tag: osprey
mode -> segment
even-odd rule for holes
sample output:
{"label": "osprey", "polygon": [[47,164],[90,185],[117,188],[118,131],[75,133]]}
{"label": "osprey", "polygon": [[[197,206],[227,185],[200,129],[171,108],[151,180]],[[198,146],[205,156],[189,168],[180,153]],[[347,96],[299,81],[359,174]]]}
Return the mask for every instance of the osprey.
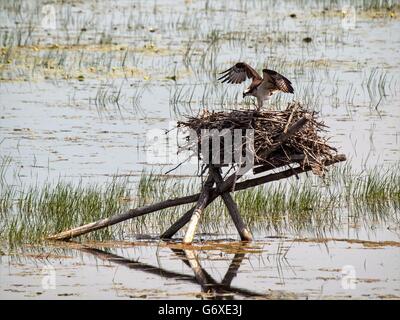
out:
{"label": "osprey", "polygon": [[247,96],[253,96],[257,98],[258,110],[263,106],[263,101],[267,100],[276,92],[281,91],[287,93],[293,93],[294,91],[290,81],[287,78],[275,71],[267,69],[263,69],[263,78],[249,65],[243,62],[239,62],[232,67],[220,73],[222,76],[217,80],[222,80],[222,83],[240,84],[241,83],[248,79],[252,79],[252,83],[250,85],[243,93],[243,98]]}

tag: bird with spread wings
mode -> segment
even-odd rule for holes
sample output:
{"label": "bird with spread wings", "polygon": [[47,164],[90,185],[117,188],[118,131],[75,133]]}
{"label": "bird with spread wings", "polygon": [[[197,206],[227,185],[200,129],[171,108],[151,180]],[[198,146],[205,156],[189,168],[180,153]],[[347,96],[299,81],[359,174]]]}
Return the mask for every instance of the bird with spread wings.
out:
{"label": "bird with spread wings", "polygon": [[276,92],[294,93],[294,90],[291,84],[292,84],[286,77],[273,70],[267,69],[263,69],[263,78],[249,64],[240,61],[230,68],[220,73],[222,76],[217,80],[222,80],[222,83],[239,84],[249,79],[253,79],[250,85],[243,93],[243,98],[247,96],[253,96],[257,98],[257,105],[258,109],[262,108],[264,101],[269,99]]}

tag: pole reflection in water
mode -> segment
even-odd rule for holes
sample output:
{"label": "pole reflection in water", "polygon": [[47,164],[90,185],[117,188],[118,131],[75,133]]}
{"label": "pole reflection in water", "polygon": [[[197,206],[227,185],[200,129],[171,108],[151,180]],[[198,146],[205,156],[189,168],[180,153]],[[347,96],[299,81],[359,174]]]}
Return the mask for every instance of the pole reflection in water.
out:
{"label": "pole reflection in water", "polygon": [[[202,267],[198,255],[198,250],[190,249],[181,250],[171,249],[174,252],[181,258],[183,262],[193,270],[196,280],[200,285],[203,292],[209,294],[210,298],[223,299],[233,299],[235,293],[241,294],[249,296],[241,290],[241,292],[237,292],[237,288],[231,288],[231,282],[237,274],[239,268],[246,254],[244,253],[236,253],[233,258],[223,279],[220,283],[213,279],[211,275]],[[249,295],[259,295],[254,292]]]}
{"label": "pole reflection in water", "polygon": [[99,259],[127,267],[127,268],[141,271],[165,278],[173,278],[193,283],[199,284],[201,288],[201,292],[205,293],[202,297],[209,299],[234,299],[235,295],[245,297],[265,297],[265,294],[261,294],[247,289],[231,286],[232,280],[237,276],[238,270],[246,255],[242,250],[235,254],[222,281],[219,283],[201,266],[198,255],[199,250],[191,249],[178,249],[170,248],[183,262],[186,265],[192,269],[194,276],[169,270],[156,266],[128,259],[113,253],[107,252],[98,248],[94,248],[84,245],[79,246],[80,251],[93,255]]}

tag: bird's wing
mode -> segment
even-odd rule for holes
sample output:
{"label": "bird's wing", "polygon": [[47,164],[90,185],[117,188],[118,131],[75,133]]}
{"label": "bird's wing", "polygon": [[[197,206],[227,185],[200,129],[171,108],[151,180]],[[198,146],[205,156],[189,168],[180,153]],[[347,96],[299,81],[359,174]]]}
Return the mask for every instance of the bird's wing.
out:
{"label": "bird's wing", "polygon": [[239,62],[230,68],[220,73],[222,76],[217,80],[222,80],[222,83],[226,83],[224,82],[235,84],[239,84],[243,82],[247,79],[256,79],[260,80],[262,79],[260,75],[253,68],[247,64],[242,62]]}
{"label": "bird's wing", "polygon": [[294,93],[294,90],[291,84],[291,81],[289,80],[285,77],[277,72],[273,70],[265,69],[263,69],[263,74],[264,80],[266,80],[275,85],[276,89],[282,91],[286,93]]}

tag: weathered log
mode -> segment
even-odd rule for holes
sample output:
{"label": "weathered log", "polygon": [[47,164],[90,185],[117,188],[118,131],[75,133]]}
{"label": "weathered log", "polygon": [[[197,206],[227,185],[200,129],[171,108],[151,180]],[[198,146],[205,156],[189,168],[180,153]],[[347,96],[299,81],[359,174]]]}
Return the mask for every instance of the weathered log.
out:
{"label": "weathered log", "polygon": [[[211,194],[206,205],[206,207],[216,199],[219,195],[225,193],[223,192],[231,191],[237,179],[239,179],[244,173],[243,171],[241,176],[236,173],[236,172],[231,175],[214,189],[211,189]],[[195,206],[188,211],[172,225],[159,237],[162,239],[169,239],[173,237],[181,228],[189,222],[193,214]]]}
{"label": "weathered log", "polygon": [[[160,238],[166,240],[166,239],[170,239],[183,227],[189,222],[193,214],[195,207],[193,207],[183,215],[163,233],[161,234]],[[206,207],[213,201],[218,197],[216,196],[211,196],[208,200]]]}
{"label": "weathered log", "polygon": [[[206,207],[216,199],[219,195],[233,190],[234,185],[235,181],[241,177],[235,173],[231,175],[214,189],[210,190],[212,191]],[[173,237],[179,230],[189,222],[195,208],[194,206],[189,210],[182,216],[172,225],[159,237],[162,239],[169,239]],[[270,169],[266,169],[266,171]],[[262,172],[264,171],[259,171]]]}
{"label": "weathered log", "polygon": [[253,168],[253,174],[257,174],[274,169],[275,169],[294,163],[298,163],[306,158],[304,154],[296,154],[294,155],[288,156],[286,159],[276,160],[271,161]]}
{"label": "weathered log", "polygon": [[[203,211],[208,204],[208,200],[210,196],[210,189],[214,180],[216,182],[217,186],[221,186],[223,179],[219,171],[211,165],[209,167],[209,177],[204,187],[202,194],[201,194],[197,204],[192,213],[190,220],[189,225],[183,240],[183,243],[191,243],[193,240],[196,228],[201,215]],[[233,200],[230,194],[227,192],[221,194],[221,195],[230,215],[233,220],[242,240],[245,241],[252,241],[252,236],[249,230],[240,216],[239,211],[236,204]]]}
{"label": "weathered log", "polygon": [[53,235],[48,237],[49,240],[68,240],[75,237],[113,225],[126,220],[144,215],[153,212],[175,206],[191,203],[197,201],[201,193],[193,195],[182,197],[181,198],[171,199],[154,204],[149,205],[138,208],[128,210],[128,211],[122,214],[117,214],[110,217],[75,228]]}
{"label": "weathered log", "polygon": [[[235,225],[238,232],[240,236],[242,241],[252,241],[252,236],[250,231],[244,222],[239,212],[238,208],[236,204],[229,193],[230,192],[226,192],[221,194],[221,196]],[[223,179],[218,169],[214,168],[211,165],[209,169],[214,180],[219,187],[223,181]]]}
{"label": "weathered log", "polygon": [[[302,167],[287,169],[287,170],[257,178],[251,179],[241,182],[236,185],[235,191],[246,189],[250,187],[254,187],[262,184],[287,178],[291,176],[296,175],[303,172],[307,172],[312,170],[311,166],[307,166],[303,168]],[[193,208],[187,212],[180,218],[166,231],[162,234],[161,238],[164,239],[172,238],[190,219],[192,212]],[[345,161],[346,159],[345,155],[341,154],[334,157],[333,159],[325,161],[325,166],[331,165],[335,163]],[[212,190],[208,205],[210,203],[221,194],[228,191],[230,187],[228,186],[221,191],[217,190]],[[227,180],[223,181],[227,183]]]}
{"label": "weathered log", "polygon": [[205,183],[202,191],[198,201],[193,211],[193,213],[190,220],[189,225],[183,240],[183,243],[191,243],[193,240],[194,236],[197,226],[198,222],[203,211],[207,205],[209,197],[210,197],[210,190],[214,182],[214,180],[211,174],[209,174],[209,175],[206,182]]}
{"label": "weathered log", "polygon": [[[312,166],[306,166],[300,167],[292,168],[276,173],[252,179],[247,180],[237,184],[237,187],[235,191],[241,190],[257,186],[262,184],[287,178],[291,176],[296,175],[300,173],[307,172],[312,170]],[[346,159],[345,155],[339,154],[330,160],[326,160],[324,163],[325,166],[329,166],[335,163],[345,161]]]}

